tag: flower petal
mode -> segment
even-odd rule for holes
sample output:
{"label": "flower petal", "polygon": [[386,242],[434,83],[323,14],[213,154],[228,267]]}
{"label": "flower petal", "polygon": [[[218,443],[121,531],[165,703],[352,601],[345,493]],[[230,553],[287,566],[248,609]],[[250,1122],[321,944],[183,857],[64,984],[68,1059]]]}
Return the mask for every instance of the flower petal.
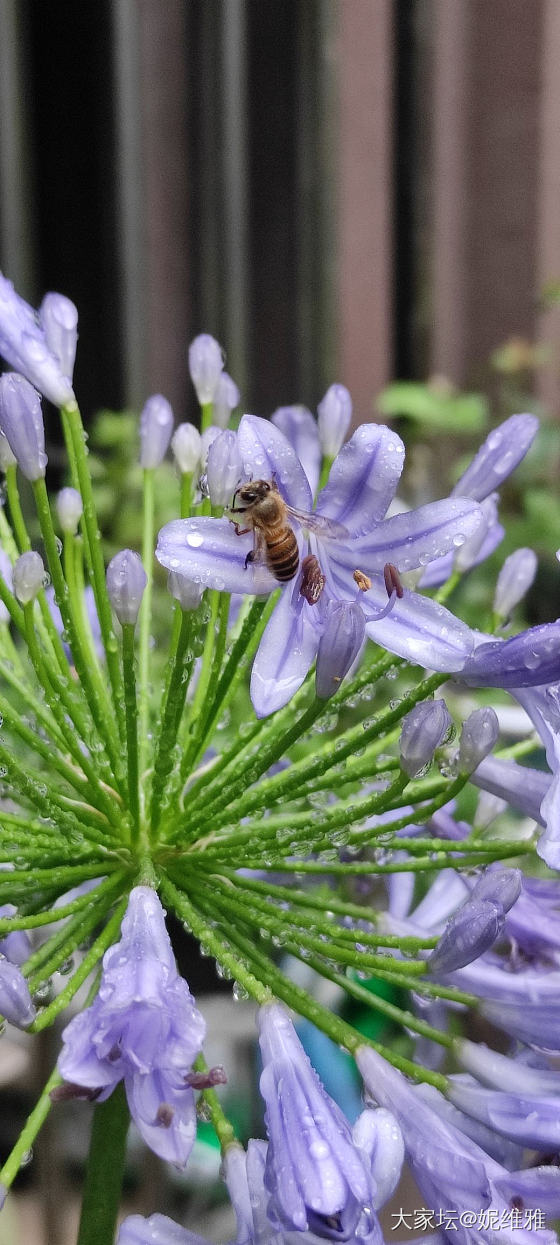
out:
{"label": "flower petal", "polygon": [[155,556],[163,566],[207,587],[223,591],[260,595],[268,593],[278,587],[278,582],[263,565],[249,563],[245,567],[245,559],[253,547],[253,535],[237,536],[233,524],[227,520],[202,517],[184,520],[173,520],[160,530]]}
{"label": "flower petal", "polygon": [[[360,605],[366,616],[366,633],[376,643],[411,662],[429,669],[451,672],[461,670],[473,647],[474,639],[471,630],[441,605],[427,597],[405,590],[402,598],[396,599],[390,613],[382,619],[375,620],[382,606],[387,603],[386,591],[380,579],[375,579],[368,591],[361,594]],[[335,573],[333,583],[338,587],[341,596],[349,596],[348,583]]]}
{"label": "flower petal", "polygon": [[522,632],[506,641],[494,640],[479,645],[465,666],[464,677],[469,686],[491,686],[517,689],[524,686],[554,684],[560,676],[560,621],[534,627]]}
{"label": "flower petal", "polygon": [[196,1110],[193,1090],[187,1086],[177,1084],[155,1068],[151,1073],[125,1076],[125,1086],[130,1112],[146,1144],[161,1158],[179,1167],[185,1167],[196,1135]]}
{"label": "flower petal", "polygon": [[359,427],[348,442],[343,446],[331,468],[328,482],[318,497],[317,508],[319,513],[343,523],[352,535],[368,532],[374,524],[382,519],[394,495],[404,464],[404,446],[397,434],[383,425],[367,424]]}
{"label": "flower petal", "polygon": [[377,571],[382,571],[386,563],[393,563],[401,574],[424,565],[441,556],[454,547],[458,548],[471,537],[482,521],[482,515],[478,504],[466,499],[451,499],[428,504],[413,511],[398,514],[377,524],[373,529],[347,543],[331,542],[328,554],[352,570],[357,567],[369,575]]}
{"label": "flower petal", "polygon": [[304,603],[302,609],[296,613],[291,605],[292,590],[289,584],[275,608],[264,632],[253,665],[251,680],[251,698],[257,717],[264,717],[285,705],[302,684],[317,652],[320,635],[318,628],[310,624],[310,611],[315,608]]}
{"label": "flower petal", "polygon": [[321,462],[321,449],[317,422],[309,409],[301,405],[279,407],[273,414],[270,420],[283,434],[294,448],[306,474],[313,496],[318,486]]}
{"label": "flower petal", "polygon": [[275,479],[281,494],[290,505],[308,512],[312,507],[312,494],[305,472],[294,449],[280,430],[269,421],[252,415],[243,415],[238,432],[240,452],[247,478],[270,480]]}

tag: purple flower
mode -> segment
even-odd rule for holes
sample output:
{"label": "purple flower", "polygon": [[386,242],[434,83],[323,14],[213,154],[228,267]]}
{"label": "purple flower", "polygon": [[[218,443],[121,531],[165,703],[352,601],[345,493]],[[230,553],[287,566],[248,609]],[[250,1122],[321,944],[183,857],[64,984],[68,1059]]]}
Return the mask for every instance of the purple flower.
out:
{"label": "purple flower", "polygon": [[36,313],[15,291],[11,282],[0,273],[0,353],[11,366],[57,406],[72,405],[75,400],[70,377],[64,370],[68,365],[69,355],[66,346],[63,353],[65,362],[61,362],[60,346],[54,347],[50,326],[48,338],[45,327],[40,324]]}
{"label": "purple flower", "polygon": [[142,1136],[155,1153],[179,1166],[185,1166],[196,1134],[194,1093],[185,1080],[204,1039],[205,1025],[184,980],[178,975],[160,901],[152,889],[140,886],[132,890],[121,930],[122,939],[105,953],[100,990],[92,1005],[73,1019],[62,1033],[64,1048],[59,1059],[59,1070],[66,1081],[85,1088],[101,1099],[107,1098],[120,1080],[124,1079],[129,1109]]}
{"label": "purple flower", "polygon": [[[387,427],[363,424],[343,447],[332,467],[328,482],[319,497],[315,514],[311,517],[312,498],[309,482],[293,448],[276,426],[254,416],[243,416],[237,438],[245,477],[273,481],[292,512],[300,554],[300,570],[284,587],[261,640],[253,668],[251,695],[256,712],[261,717],[284,705],[302,683],[316,655],[326,619],[322,607],[329,599],[359,605],[366,619],[366,632],[373,640],[412,662],[439,670],[460,670],[473,647],[472,632],[436,602],[406,590],[392,588],[390,600],[384,570],[391,563],[399,573],[422,565],[452,546],[459,537],[469,537],[481,522],[478,504],[458,499],[431,504],[413,512],[383,519],[402,470],[404,450],[400,438]],[[230,592],[265,594],[278,587],[278,581],[262,561],[245,562],[254,545],[252,534],[238,536],[228,519],[194,518],[170,522],[160,532],[156,555],[163,565],[209,587]],[[325,582],[319,597],[305,591],[303,557],[314,557]]]}
{"label": "purple flower", "polygon": [[14,594],[21,604],[28,604],[35,599],[46,583],[45,568],[40,554],[35,551],[28,550],[17,559],[12,569],[13,586]]}
{"label": "purple flower", "polygon": [[45,450],[44,428],[40,395],[24,377],[16,373],[4,373],[0,378],[0,428],[7,440],[21,470],[27,479],[34,481],[45,476],[48,459]]}
{"label": "purple flower", "polygon": [[59,364],[64,377],[72,381],[78,338],[78,311],[73,302],[62,294],[50,292],[45,295],[39,309],[39,322],[44,332],[47,345]]}
{"label": "purple flower", "polygon": [[209,1245],[208,1239],[200,1236],[182,1227],[166,1216],[157,1213],[148,1218],[135,1214],[129,1216],[121,1223],[116,1245]]}
{"label": "purple flower", "polygon": [[[26,961],[31,953],[31,945],[29,934],[24,930],[15,930],[0,939],[0,954],[4,956],[13,964],[20,966]],[[0,906],[0,917],[5,918],[17,915],[17,908],[10,903]]]}
{"label": "purple flower", "polygon": [[[478,1226],[481,1212],[493,1210],[499,1215],[510,1210],[507,1181],[509,1173],[452,1122],[439,1092],[430,1086],[414,1087],[372,1048],[363,1046],[356,1052],[356,1061],[369,1092],[376,1101],[388,1107],[398,1119],[404,1138],[407,1158],[420,1191],[430,1207],[457,1212],[456,1229],[445,1236],[459,1245],[472,1245],[475,1241],[494,1245],[498,1236],[505,1245],[526,1245],[531,1239],[552,1245],[554,1234],[544,1231],[539,1236],[522,1230],[499,1230]],[[473,1231],[463,1225],[464,1219],[459,1220],[468,1210],[475,1214]]]}
{"label": "purple flower", "polygon": [[491,751],[497,741],[499,734],[499,725],[496,713],[490,706],[485,706],[472,712],[463,724],[460,739],[457,764],[460,773],[470,774]]}
{"label": "purple flower", "polygon": [[228,373],[222,372],[213,399],[213,422],[221,428],[228,428],[231,412],[239,405],[240,395],[238,387]]}
{"label": "purple flower", "polygon": [[489,640],[478,644],[471,656],[465,661],[460,678],[470,686],[489,686],[515,689],[557,682],[560,676],[560,621],[530,628],[507,640]]}
{"label": "purple flower", "polygon": [[494,602],[494,610],[497,615],[505,620],[509,618],[516,606],[523,598],[533,583],[537,568],[537,556],[531,548],[519,548],[507,558],[504,562],[497,579]]}
{"label": "purple flower", "polygon": [[329,388],[318,406],[318,429],[320,442],[323,453],[327,458],[332,459],[337,455],[343,444],[350,425],[352,413],[352,399],[348,390],[343,384],[333,384]]}
{"label": "purple flower", "polygon": [[325,1091],[309,1061],[284,1009],[276,1003],[261,1007],[259,1014],[260,1042],[263,1065],[260,1086],[266,1105],[266,1123],[269,1140],[264,1181],[270,1196],[268,1215],[272,1222],[293,1231],[312,1231],[323,1239],[350,1240],[366,1208],[372,1206],[374,1194],[373,1180],[364,1157],[354,1144],[349,1124],[338,1107]]}
{"label": "purple flower", "polygon": [[310,410],[302,405],[294,405],[277,408],[271,418],[271,422],[281,431],[292,446],[303,467],[309,483],[313,497],[316,491],[319,480],[322,454],[317,424]]}
{"label": "purple flower", "polygon": [[190,373],[200,405],[206,405],[213,402],[224,366],[224,357],[220,344],[209,334],[204,333],[197,336],[189,346],[188,356]]}

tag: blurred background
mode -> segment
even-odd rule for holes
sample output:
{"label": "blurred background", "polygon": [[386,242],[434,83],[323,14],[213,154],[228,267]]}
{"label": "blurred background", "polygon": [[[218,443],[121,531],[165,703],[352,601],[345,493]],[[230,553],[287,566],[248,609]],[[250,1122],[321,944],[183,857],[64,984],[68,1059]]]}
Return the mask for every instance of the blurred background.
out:
{"label": "blurred background", "polygon": [[[33,306],[52,288],[74,299],[81,314],[76,386],[97,459],[96,476],[105,535],[117,546],[131,542],[120,486],[139,490],[139,471],[134,467],[136,420],[111,417],[106,411],[139,410],[150,392],[166,394],[179,421],[198,418],[187,369],[187,342],[207,330],[222,342],[245,409],[266,416],[281,404],[303,402],[312,409],[335,379],[349,386],[357,422],[381,416],[395,421],[409,448],[408,501],[439,496],[492,425],[516,410],[534,409],[544,417],[539,447],[503,493],[508,536],[497,555],[468,584],[461,611],[478,623],[503,558],[518,545],[531,544],[540,555],[539,576],[526,608],[526,621],[546,621],[560,613],[556,549],[560,544],[560,429],[560,0],[291,0],[0,0],[0,267]],[[53,1115],[14,1197],[0,1219],[0,1243],[50,1245],[73,1240],[78,1207],[74,1177],[82,1173],[86,1147],[84,1103],[73,1113]],[[129,1209],[164,1209],[197,1230],[226,1241],[234,1229],[224,1213],[218,1154],[203,1128],[186,1179],[165,1176],[155,1159],[132,1146]],[[252,1007],[241,1002],[183,947],[190,984],[201,1000],[211,1030],[230,1034],[207,1058],[228,1065],[230,1108],[242,1135],[259,1131],[250,1108],[256,1073]],[[56,1058],[59,1037],[46,1034],[31,1049],[24,1034],[2,1044],[0,1149],[6,1153]],[[350,1072],[337,1066],[336,1078],[348,1096]],[[328,1056],[316,1052],[317,1065],[327,1080]],[[111,473],[105,464],[109,447],[117,455]],[[50,467],[58,470],[55,432]]]}

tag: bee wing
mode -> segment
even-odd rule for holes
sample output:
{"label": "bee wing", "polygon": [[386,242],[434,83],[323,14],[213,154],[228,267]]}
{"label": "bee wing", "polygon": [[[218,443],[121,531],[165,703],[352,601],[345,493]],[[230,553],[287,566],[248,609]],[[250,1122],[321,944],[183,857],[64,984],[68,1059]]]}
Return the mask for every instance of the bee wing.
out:
{"label": "bee wing", "polygon": [[325,538],[340,539],[344,539],[348,537],[348,529],[343,525],[325,516],[301,511],[286,504],[286,510],[289,516],[295,519],[297,523]]}
{"label": "bee wing", "polygon": [[253,530],[253,547],[251,561],[254,566],[266,566],[266,560],[267,548],[265,536],[261,529],[255,527]]}

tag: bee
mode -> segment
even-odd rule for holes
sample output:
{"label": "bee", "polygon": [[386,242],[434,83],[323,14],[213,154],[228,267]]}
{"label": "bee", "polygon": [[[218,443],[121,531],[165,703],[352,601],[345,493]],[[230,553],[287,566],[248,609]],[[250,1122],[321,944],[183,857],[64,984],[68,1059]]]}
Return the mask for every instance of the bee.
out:
{"label": "bee", "polygon": [[[243,515],[246,526],[242,527],[232,518],[237,535],[253,532],[253,548],[247,555],[244,563],[264,564],[279,583],[287,583],[295,577],[301,564],[297,538],[289,520],[293,518],[304,528],[332,538],[348,536],[347,531],[342,525],[322,516],[310,514],[296,509],[287,504],[281,496],[275,481],[256,480],[240,485],[235,491],[230,513]],[[316,602],[324,584],[317,559],[313,557],[313,566],[310,566],[310,558],[304,558],[302,568],[311,586],[303,593],[308,600],[307,591],[311,592]],[[319,576],[322,581],[319,589]]]}

